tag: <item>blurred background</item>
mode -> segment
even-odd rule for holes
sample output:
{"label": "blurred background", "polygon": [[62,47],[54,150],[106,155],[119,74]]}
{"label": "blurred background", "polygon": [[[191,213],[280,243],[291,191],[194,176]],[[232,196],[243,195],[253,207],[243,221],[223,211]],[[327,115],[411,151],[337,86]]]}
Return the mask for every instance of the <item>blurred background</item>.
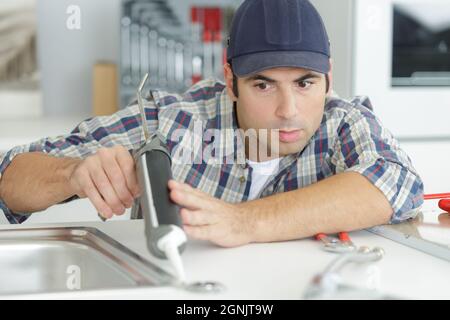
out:
{"label": "blurred background", "polygon": [[[83,119],[97,115],[111,114],[124,107],[133,99],[137,85],[144,73],[150,72],[150,86],[172,92],[182,92],[201,79],[211,77],[221,78],[228,32],[233,15],[241,0],[0,0],[0,153],[15,145],[28,143],[42,137],[67,133]],[[450,126],[447,120],[450,116],[450,2],[446,0],[311,0],[323,17],[331,40],[334,75],[334,91],[344,99],[359,95],[368,95],[373,103],[375,112],[400,141],[425,179],[427,192],[446,192],[450,176],[445,169],[447,156],[450,156]]]}

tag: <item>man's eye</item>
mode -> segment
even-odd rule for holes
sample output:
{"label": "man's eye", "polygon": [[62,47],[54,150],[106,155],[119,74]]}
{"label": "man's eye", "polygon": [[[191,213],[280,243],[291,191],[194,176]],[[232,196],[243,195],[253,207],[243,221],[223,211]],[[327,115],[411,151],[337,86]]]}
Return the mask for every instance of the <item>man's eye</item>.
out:
{"label": "man's eye", "polygon": [[267,90],[269,87],[267,83],[259,83],[254,86],[258,88],[261,90]]}
{"label": "man's eye", "polygon": [[299,87],[303,89],[305,89],[312,85],[312,82],[308,81],[302,81],[298,82]]}

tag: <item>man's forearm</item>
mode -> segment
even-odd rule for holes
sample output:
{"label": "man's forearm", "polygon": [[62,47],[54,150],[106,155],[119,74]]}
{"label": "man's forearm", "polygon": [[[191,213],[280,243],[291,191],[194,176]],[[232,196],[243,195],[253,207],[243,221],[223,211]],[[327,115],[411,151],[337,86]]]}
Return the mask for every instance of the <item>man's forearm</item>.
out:
{"label": "man's forearm", "polygon": [[252,239],[256,242],[265,242],[297,239],[312,236],[318,233],[334,233],[342,231],[352,231],[387,223],[393,212],[391,205],[382,192],[363,176],[357,173],[343,173],[331,177],[310,186],[297,190],[283,193],[257,200],[239,204],[247,215],[253,231]]}
{"label": "man's forearm", "polygon": [[0,197],[10,209],[16,212],[29,213],[40,211],[61,202],[74,195],[68,182],[69,177],[74,167],[82,160],[74,158],[60,158],[52,157],[43,153],[25,153],[15,157],[4,173],[0,180]]}

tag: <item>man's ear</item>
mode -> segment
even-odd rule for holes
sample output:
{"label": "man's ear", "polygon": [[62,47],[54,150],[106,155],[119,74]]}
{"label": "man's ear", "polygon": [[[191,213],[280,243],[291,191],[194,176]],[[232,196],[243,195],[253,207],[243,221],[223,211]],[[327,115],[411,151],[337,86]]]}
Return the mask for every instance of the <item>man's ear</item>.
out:
{"label": "man's ear", "polygon": [[328,74],[329,82],[329,88],[327,92],[327,95],[328,97],[332,95],[333,93],[333,62],[331,58],[329,59],[330,69],[330,70]]}
{"label": "man's ear", "polygon": [[228,63],[224,65],[224,76],[227,89],[227,93],[232,101],[237,101],[237,98],[234,93],[233,86],[233,73],[231,67],[229,63]]}

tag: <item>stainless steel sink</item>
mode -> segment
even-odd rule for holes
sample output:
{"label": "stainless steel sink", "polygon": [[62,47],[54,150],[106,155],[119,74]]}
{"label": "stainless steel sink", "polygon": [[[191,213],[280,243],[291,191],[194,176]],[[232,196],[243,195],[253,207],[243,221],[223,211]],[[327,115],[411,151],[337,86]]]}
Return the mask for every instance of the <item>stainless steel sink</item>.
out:
{"label": "stainless steel sink", "polygon": [[46,229],[30,229],[4,230],[0,231],[0,295],[48,293],[55,292],[64,292],[76,290],[85,290],[161,286],[173,284],[175,279],[167,272],[141,257],[111,238],[94,228],[48,228]]}

